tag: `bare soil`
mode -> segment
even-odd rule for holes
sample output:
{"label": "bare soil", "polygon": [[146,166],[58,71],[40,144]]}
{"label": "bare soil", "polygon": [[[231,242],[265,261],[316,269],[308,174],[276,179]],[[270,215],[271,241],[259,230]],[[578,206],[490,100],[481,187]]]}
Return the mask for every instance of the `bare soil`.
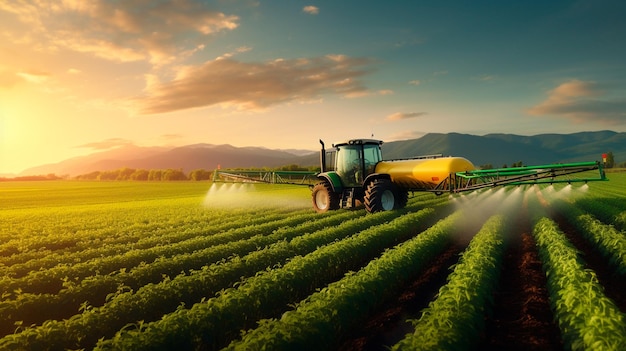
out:
{"label": "bare soil", "polygon": [[362,329],[355,331],[346,337],[345,341],[338,350],[346,351],[367,350],[388,350],[388,346],[396,343],[412,330],[412,326],[406,319],[418,318],[421,310],[427,307],[429,302],[434,298],[441,286],[445,284],[447,277],[450,272],[449,267],[456,263],[465,245],[457,242],[447,248],[433,263],[425,273],[399,293],[398,298],[390,302],[364,324]]}
{"label": "bare soil", "polygon": [[[559,330],[552,313],[549,301],[546,280],[531,232],[532,228],[527,216],[522,215],[513,228],[505,257],[499,288],[494,293],[494,303],[492,312],[485,320],[485,330],[477,350],[564,350]],[[406,320],[419,318],[421,312],[435,296],[440,287],[445,284],[447,276],[450,272],[449,267],[457,261],[460,253],[466,247],[462,244],[455,244],[447,249],[425,273],[399,293],[397,298],[383,307],[356,331],[346,337],[339,350],[346,351],[363,351],[386,350],[413,330]],[[617,275],[604,258],[587,243],[571,224],[557,214],[551,214],[562,230],[581,253],[582,258],[589,268],[595,271],[601,284],[605,287],[605,294],[614,301],[622,311],[626,311],[626,278]]]}

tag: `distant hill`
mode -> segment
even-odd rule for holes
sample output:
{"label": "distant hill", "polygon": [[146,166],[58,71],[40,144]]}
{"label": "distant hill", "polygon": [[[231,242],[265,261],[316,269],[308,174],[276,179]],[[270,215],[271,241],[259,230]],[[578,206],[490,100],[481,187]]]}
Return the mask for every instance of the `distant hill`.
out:
{"label": "distant hill", "polygon": [[[499,167],[521,161],[526,165],[536,165],[551,163],[600,160],[602,153],[612,151],[617,163],[626,162],[626,133],[619,133],[611,131],[600,131],[569,134],[543,134],[532,136],[523,136],[511,134],[490,134],[482,136],[454,133],[443,134],[431,133],[417,139],[388,142],[383,144],[383,154],[385,159],[405,158],[422,155],[439,154],[465,157],[478,166],[488,164]],[[228,168],[277,167],[292,164],[304,166],[315,166],[319,164],[319,157],[316,151],[298,150],[273,150],[261,147],[235,147],[230,145],[194,144],[175,148],[128,146],[80,157],[73,158],[54,164],[43,165],[25,170],[20,175],[54,174],[75,176],[95,171],[115,170],[124,167],[150,169],[182,169],[186,172],[196,169],[212,170],[218,167]]]}
{"label": "distant hill", "polygon": [[[182,169],[186,172],[196,169],[202,169],[211,170],[220,167],[225,168],[278,167],[298,162],[307,158],[300,155],[307,152],[302,150],[291,150],[290,152],[281,150],[272,150],[260,147],[235,147],[231,145],[195,144],[172,148],[127,146],[62,161],[58,163],[39,166],[27,169],[20,175],[51,174],[74,176],[91,172],[113,170],[125,167],[143,169]],[[308,151],[309,155],[315,151]]]}
{"label": "distant hill", "polygon": [[383,154],[386,159],[395,158],[402,158],[419,155],[436,154],[452,155],[465,157],[477,165],[492,164],[495,168],[521,161],[526,165],[536,165],[548,163],[586,161],[600,160],[602,153],[613,152],[616,162],[620,163],[626,161],[626,133],[619,133],[611,131],[600,131],[598,132],[585,132],[570,134],[543,134],[532,136],[522,136],[511,134],[489,134],[481,136],[453,133],[446,134],[430,133],[418,139],[392,142],[383,144]]}

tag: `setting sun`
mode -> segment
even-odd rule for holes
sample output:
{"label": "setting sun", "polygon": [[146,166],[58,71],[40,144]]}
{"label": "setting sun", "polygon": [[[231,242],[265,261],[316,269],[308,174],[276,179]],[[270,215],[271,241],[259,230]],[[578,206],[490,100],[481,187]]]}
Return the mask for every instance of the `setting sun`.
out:
{"label": "setting sun", "polygon": [[1,111],[0,174],[18,174],[27,168],[97,151],[86,146],[113,139],[140,146],[177,146],[203,143],[290,149],[314,149],[318,138],[337,140],[374,134],[385,141],[416,138],[429,133],[514,133],[524,135],[606,130],[625,131],[624,45],[620,44],[626,31],[619,2],[581,3],[560,0],[549,5],[530,3],[512,7],[507,4],[456,4],[449,6],[422,3],[330,2],[310,4],[245,1],[209,2],[191,0],[150,2],[49,2],[48,1],[0,2],[0,107]]}

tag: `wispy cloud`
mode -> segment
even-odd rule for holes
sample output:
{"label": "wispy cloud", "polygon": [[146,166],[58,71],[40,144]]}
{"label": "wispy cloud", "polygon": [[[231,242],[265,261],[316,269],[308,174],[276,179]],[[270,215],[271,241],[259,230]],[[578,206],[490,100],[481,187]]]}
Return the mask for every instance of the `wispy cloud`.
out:
{"label": "wispy cloud", "polygon": [[396,121],[414,118],[417,118],[429,114],[426,112],[418,112],[404,113],[398,112],[389,115],[385,117],[385,120],[390,121]]}
{"label": "wispy cloud", "polygon": [[178,110],[216,105],[231,106],[245,110],[260,110],[279,103],[296,102],[304,102],[318,99],[325,94],[332,94],[349,97],[368,92],[360,78],[370,72],[368,65],[372,62],[368,59],[354,58],[341,55],[328,55],[323,57],[292,59],[279,59],[267,62],[259,62],[255,63],[241,62],[228,58],[210,61],[198,66],[185,66],[178,71],[174,80],[166,82],[156,82],[154,77],[150,77],[144,96],[138,97],[133,100],[138,106],[140,113],[151,114],[170,112]]}
{"label": "wispy cloud", "polygon": [[31,83],[42,83],[49,79],[50,74],[46,72],[34,70],[19,72],[15,74],[24,80]]}
{"label": "wispy cloud", "polygon": [[310,6],[306,6],[303,8],[303,12],[313,15],[315,15],[319,14],[319,8],[315,6],[309,5]]}
{"label": "wispy cloud", "polygon": [[416,131],[404,131],[391,135],[386,138],[387,141],[391,141],[406,140],[419,138],[427,134],[426,132]]}
{"label": "wispy cloud", "polygon": [[530,115],[540,116],[552,115],[566,118],[577,123],[593,121],[611,125],[626,123],[626,99],[622,96],[614,97],[609,95],[606,91],[602,90],[600,85],[594,82],[578,80],[574,79],[561,84],[549,92],[546,100],[539,104],[528,109],[527,111]]}
{"label": "wispy cloud", "polygon": [[87,148],[95,150],[106,150],[114,148],[133,144],[132,141],[126,139],[120,138],[112,138],[101,141],[89,143],[76,146],[78,148]]}
{"label": "wispy cloud", "polygon": [[217,60],[222,59],[231,58],[238,54],[247,52],[252,50],[252,48],[247,46],[243,46],[238,48],[233,51],[225,53],[216,58]]}
{"label": "wispy cloud", "polygon": [[[65,48],[80,52],[89,53],[108,60],[119,61],[129,61],[148,60],[155,64],[159,64],[173,60],[181,53],[191,51],[205,43],[208,37],[222,31],[235,29],[238,25],[239,17],[212,10],[206,3],[183,0],[155,2],[147,1],[130,1],[114,2],[103,0],[50,2],[42,0],[36,0],[28,2],[0,2],[0,9],[15,14],[18,19],[27,26],[32,35],[27,37],[42,50],[55,50]],[[21,38],[26,38],[22,33],[15,33]]]}
{"label": "wispy cloud", "polygon": [[413,85],[415,85],[416,86],[421,84],[421,81],[419,80],[412,80],[408,82],[408,84]]}
{"label": "wispy cloud", "polygon": [[39,84],[44,83],[50,79],[51,73],[39,70],[31,70],[11,69],[4,67],[0,66],[0,88],[8,89],[22,83],[30,83]]}

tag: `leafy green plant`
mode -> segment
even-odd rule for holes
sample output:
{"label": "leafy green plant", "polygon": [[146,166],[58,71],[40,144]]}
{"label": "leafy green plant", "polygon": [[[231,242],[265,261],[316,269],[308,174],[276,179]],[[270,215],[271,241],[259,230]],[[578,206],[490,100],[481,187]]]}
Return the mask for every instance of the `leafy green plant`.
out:
{"label": "leafy green plant", "polygon": [[322,349],[331,349],[337,346],[337,341],[342,333],[361,322],[371,311],[383,302],[408,280],[425,270],[429,262],[435,258],[452,239],[453,228],[462,214],[458,213],[436,223],[412,239],[389,250],[356,273],[349,273],[342,279],[330,284],[298,303],[296,309],[284,313],[280,319],[263,320],[259,321],[260,326],[246,334],[243,340],[231,343],[228,349],[304,349],[313,344]]}
{"label": "leafy green plant", "polygon": [[504,217],[500,215],[496,215],[487,220],[481,229],[473,238],[469,246],[463,253],[459,263],[454,267],[454,271],[448,276],[448,283],[441,288],[438,295],[423,312],[421,317],[413,322],[415,331],[393,346],[392,350],[455,350],[472,349],[477,341],[484,326],[484,317],[489,312],[491,300],[491,293],[498,281],[504,253],[505,224]]}
{"label": "leafy green plant", "polygon": [[542,218],[536,224],[533,233],[535,237],[548,281],[548,289],[550,296],[550,301],[562,334],[563,339],[567,347],[573,350],[626,350],[626,317],[615,305],[612,300],[605,296],[594,272],[585,268],[576,250],[570,243],[554,222],[547,218]]}

